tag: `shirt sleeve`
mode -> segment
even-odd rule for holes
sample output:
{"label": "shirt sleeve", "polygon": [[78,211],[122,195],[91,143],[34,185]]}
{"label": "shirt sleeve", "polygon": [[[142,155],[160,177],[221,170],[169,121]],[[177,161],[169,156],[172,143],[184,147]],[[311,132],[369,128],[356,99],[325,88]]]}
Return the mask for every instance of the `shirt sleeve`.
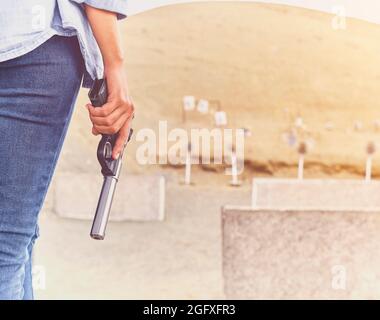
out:
{"label": "shirt sleeve", "polygon": [[127,17],[127,0],[70,0],[79,4],[86,4],[95,8],[102,9],[108,11],[115,12],[117,15],[118,19],[123,19]]}

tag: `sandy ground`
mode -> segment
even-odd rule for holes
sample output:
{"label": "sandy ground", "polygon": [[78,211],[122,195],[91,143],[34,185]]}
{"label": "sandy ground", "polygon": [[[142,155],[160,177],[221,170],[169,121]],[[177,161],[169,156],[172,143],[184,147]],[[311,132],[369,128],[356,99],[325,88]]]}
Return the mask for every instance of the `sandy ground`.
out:
{"label": "sandy ground", "polygon": [[250,188],[237,189],[233,188],[213,187],[178,186],[177,182],[169,181],[167,191],[167,216],[165,222],[141,223],[110,223],[105,241],[96,241],[89,238],[90,221],[77,221],[61,219],[48,210],[43,211],[41,217],[41,237],[38,242],[35,259],[35,265],[45,270],[46,280],[46,289],[36,291],[38,299],[212,299],[223,298],[222,264],[221,257],[221,222],[220,207],[225,204],[237,204],[248,205],[250,201]]}

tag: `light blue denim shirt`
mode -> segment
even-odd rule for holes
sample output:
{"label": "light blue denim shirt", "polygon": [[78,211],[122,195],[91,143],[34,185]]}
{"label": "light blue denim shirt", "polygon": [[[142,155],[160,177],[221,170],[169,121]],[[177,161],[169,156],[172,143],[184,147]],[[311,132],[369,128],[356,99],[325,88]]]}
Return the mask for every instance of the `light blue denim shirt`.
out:
{"label": "light blue denim shirt", "polygon": [[127,7],[127,0],[14,0],[10,1],[6,0],[0,0],[0,62],[12,59],[25,54],[33,50],[53,36],[55,35],[68,36],[77,36],[85,63],[86,68],[86,72],[83,83],[84,87],[90,87],[93,79],[103,77],[104,68],[101,54],[92,32],[84,11],[83,5],[84,3],[97,8],[103,9],[117,13],[119,19],[126,17]]}

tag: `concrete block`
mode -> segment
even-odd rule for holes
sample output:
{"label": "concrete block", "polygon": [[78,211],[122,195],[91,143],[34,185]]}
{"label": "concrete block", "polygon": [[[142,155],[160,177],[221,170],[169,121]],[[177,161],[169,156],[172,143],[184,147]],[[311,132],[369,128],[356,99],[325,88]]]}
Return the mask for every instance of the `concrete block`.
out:
{"label": "concrete block", "polygon": [[314,210],[256,210],[229,207],[222,210],[223,270],[225,293],[228,299],[380,299],[380,257],[379,253],[380,235],[380,211],[336,211]]}
{"label": "concrete block", "polygon": [[[119,180],[114,198],[110,217],[110,221],[160,221],[164,219],[165,201],[165,178],[161,176],[151,175],[123,175]],[[103,181],[103,177],[100,175],[83,173],[78,174],[68,173],[59,173],[54,180],[54,211],[58,216],[66,218],[81,219],[92,220],[96,209],[98,199]]]}
{"label": "concrete block", "polygon": [[271,209],[296,209],[300,208],[307,209],[328,209],[351,210],[358,210],[371,208],[374,209],[380,208],[380,181],[375,181],[367,182],[363,180],[318,180],[276,179],[253,179],[252,194],[252,208]]}

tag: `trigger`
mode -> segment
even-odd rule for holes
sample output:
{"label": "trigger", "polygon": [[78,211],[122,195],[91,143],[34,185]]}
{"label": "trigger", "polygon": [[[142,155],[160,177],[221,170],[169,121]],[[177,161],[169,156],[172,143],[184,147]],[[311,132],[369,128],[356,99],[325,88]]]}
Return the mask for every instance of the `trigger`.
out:
{"label": "trigger", "polygon": [[112,147],[111,143],[107,141],[104,146],[103,155],[104,153],[104,158],[106,159],[110,159],[112,156]]}

